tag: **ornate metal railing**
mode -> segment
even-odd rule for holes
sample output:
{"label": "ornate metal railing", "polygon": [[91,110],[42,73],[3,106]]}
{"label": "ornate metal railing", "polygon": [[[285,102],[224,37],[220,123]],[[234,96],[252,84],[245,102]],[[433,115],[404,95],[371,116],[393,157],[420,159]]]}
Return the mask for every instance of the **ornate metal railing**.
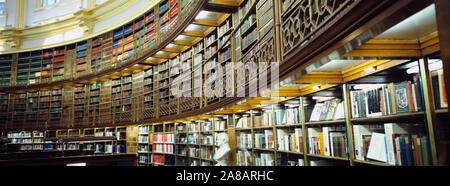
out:
{"label": "ornate metal railing", "polygon": [[322,29],[336,18],[343,10],[359,0],[300,0],[298,1],[294,1],[290,4],[285,4],[281,17],[282,21],[281,30],[282,53],[284,58],[291,54],[300,47],[305,45],[319,33]]}

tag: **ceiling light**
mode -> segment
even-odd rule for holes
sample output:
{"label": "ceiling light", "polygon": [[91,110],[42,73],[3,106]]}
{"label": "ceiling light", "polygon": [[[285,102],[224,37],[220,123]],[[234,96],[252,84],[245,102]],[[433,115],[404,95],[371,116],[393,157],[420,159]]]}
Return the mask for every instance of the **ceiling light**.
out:
{"label": "ceiling light", "polygon": [[316,100],[329,99],[334,97],[323,97],[319,96],[315,96],[311,98],[314,100]]}
{"label": "ceiling light", "polygon": [[208,16],[209,12],[203,10],[201,11],[200,12],[195,19],[196,20],[204,19],[208,18]]}
{"label": "ceiling light", "polygon": [[371,89],[377,89],[381,87],[382,87],[382,85],[376,84],[357,84],[359,85],[355,85],[353,88],[356,90]]}
{"label": "ceiling light", "polygon": [[369,68],[364,69],[364,73],[365,72],[368,74],[376,71],[377,70],[373,67],[369,67]]}
{"label": "ceiling light", "polygon": [[196,28],[196,26],[192,24],[190,24],[185,30],[185,32],[194,31]]}
{"label": "ceiling light", "polygon": [[175,40],[177,41],[178,40],[182,40],[186,38],[187,38],[187,37],[183,35],[179,35]]}

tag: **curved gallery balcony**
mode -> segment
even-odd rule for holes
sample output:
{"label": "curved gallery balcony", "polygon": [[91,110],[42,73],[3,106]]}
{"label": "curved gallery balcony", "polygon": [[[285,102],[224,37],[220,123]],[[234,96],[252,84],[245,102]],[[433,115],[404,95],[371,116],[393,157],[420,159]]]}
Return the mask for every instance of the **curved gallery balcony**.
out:
{"label": "curved gallery balcony", "polygon": [[[242,98],[226,98],[208,99],[202,98],[174,99],[169,93],[169,89],[165,82],[178,74],[171,74],[172,67],[176,67],[172,62],[181,64],[189,60],[193,67],[197,62],[205,63],[216,58],[218,62],[225,62],[229,60],[246,62],[251,61],[260,62],[277,60],[282,62],[280,66],[280,86],[272,85],[275,89],[282,87],[285,82],[290,81],[294,72],[303,71],[305,65],[317,60],[317,56],[324,56],[323,48],[331,48],[337,46],[344,36],[348,36],[367,20],[376,16],[389,5],[397,4],[396,10],[410,6],[411,4],[388,1],[373,2],[361,1],[331,1],[318,12],[319,17],[314,16],[308,19],[313,20],[315,26],[304,30],[290,33],[286,30],[302,30],[294,25],[296,18],[302,15],[301,11],[305,6],[313,10],[316,5],[310,4],[306,1],[299,1],[291,4],[286,0],[280,17],[276,3],[269,5],[264,1],[245,1],[238,10],[231,8],[224,10],[233,14],[229,16],[216,13],[215,21],[202,20],[211,10],[211,6],[195,17],[201,19],[192,21],[190,26],[186,25],[185,32],[181,36],[177,36],[170,45],[155,53],[147,62],[159,64],[151,70],[140,69],[124,71],[111,73],[112,78],[120,81],[108,80],[98,85],[93,83],[94,88],[78,84],[84,88],[63,88],[59,94],[56,90],[55,94],[74,95],[63,101],[61,115],[64,115],[64,109],[68,108],[67,117],[60,117],[53,122],[46,118],[36,121],[32,117],[29,124],[26,118],[29,114],[24,111],[22,117],[15,117],[16,112],[6,115],[8,128],[36,127],[47,128],[55,128],[80,127],[108,125],[121,125],[159,122],[183,118],[211,112],[242,100]],[[96,97],[97,93],[89,94],[99,89],[98,97],[100,104],[92,104],[99,114],[94,114],[94,119],[90,121],[90,102],[76,101],[85,95]],[[24,105],[22,100],[28,96],[18,94],[8,98]],[[119,91],[119,85],[121,94],[132,95],[125,98],[114,98],[115,91]],[[273,14],[266,21],[256,15],[264,12],[268,15]],[[101,77],[93,77],[87,81],[100,81]],[[202,59],[195,58],[197,53],[202,53]],[[239,37],[239,45],[231,41]],[[360,45],[350,42],[351,46],[355,48]],[[155,86],[146,88],[152,81]],[[229,58],[225,56],[230,46]],[[20,118],[23,123],[17,122],[16,118]],[[362,39],[353,36],[354,41]],[[219,27],[212,30],[206,27]],[[128,93],[130,83],[132,92]],[[37,115],[32,107],[31,113]],[[74,81],[73,87],[80,81]],[[102,92],[106,93],[102,101]],[[24,106],[22,111],[30,107]],[[142,80],[136,82],[134,78]],[[196,51],[197,47],[203,50]],[[80,104],[85,107],[76,107]],[[283,53],[278,51],[283,48]],[[138,75],[143,71],[143,76]],[[150,99],[145,99],[148,94]],[[145,85],[136,84],[140,82]],[[282,26],[277,27],[278,23]],[[236,80],[232,83],[237,84]]]}

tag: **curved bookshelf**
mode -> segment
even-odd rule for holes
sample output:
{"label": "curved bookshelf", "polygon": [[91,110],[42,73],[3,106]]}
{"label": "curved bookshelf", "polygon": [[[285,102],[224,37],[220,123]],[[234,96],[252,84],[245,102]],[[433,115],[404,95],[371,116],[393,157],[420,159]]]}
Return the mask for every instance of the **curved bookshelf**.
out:
{"label": "curved bookshelf", "polygon": [[[152,37],[156,37],[158,42],[151,47],[134,53],[130,57],[104,69],[92,71],[89,73],[78,74],[81,70],[76,70],[68,76],[65,73],[64,78],[60,78],[50,81],[36,82],[38,81],[29,81],[23,84],[10,85],[6,86],[0,86],[0,92],[12,92],[45,89],[51,87],[63,87],[64,85],[85,82],[89,82],[100,77],[112,74],[113,73],[122,71],[144,61],[163,49],[185,30],[188,25],[193,22],[195,15],[205,7],[208,2],[207,0],[193,1],[189,7],[183,7],[182,11],[178,10],[177,17],[182,19],[174,19],[169,28],[161,32],[153,32],[157,29],[148,30],[147,34],[151,33],[156,34]],[[68,59],[67,54],[63,56],[69,47],[76,51],[76,61],[77,69],[86,62],[86,57],[92,57],[93,61],[99,56],[88,56],[91,54],[95,54],[99,51],[91,52],[97,47],[112,40],[111,35],[117,33],[117,30],[106,34],[100,35],[84,41],[55,48],[22,53],[19,54],[19,63],[21,59],[27,60],[40,59],[44,61],[49,58],[49,62],[58,63],[63,59],[67,62],[74,59]],[[128,36],[122,46],[126,49],[128,44],[140,45],[140,37],[133,37],[134,35],[141,36],[145,34],[141,33],[134,33],[134,31],[143,29],[142,22],[146,17],[140,17],[132,21],[131,25],[119,31],[131,30],[121,35]],[[41,72],[47,70],[54,71],[61,67],[53,64],[53,68],[42,68]],[[160,8],[157,7],[149,11],[153,12]],[[27,54],[30,56],[20,57],[23,54]],[[179,5],[176,5],[169,8],[177,8]],[[151,19],[150,22],[157,22],[157,20]],[[159,38],[164,34],[164,39]],[[120,37],[114,37],[114,41]],[[20,69],[15,73],[21,73]],[[12,58],[4,60],[12,60]],[[98,41],[99,37],[102,40]],[[35,71],[30,68],[30,71]],[[163,2],[170,2],[165,0]],[[102,37],[106,38],[104,41]],[[30,65],[33,64],[31,60]]]}

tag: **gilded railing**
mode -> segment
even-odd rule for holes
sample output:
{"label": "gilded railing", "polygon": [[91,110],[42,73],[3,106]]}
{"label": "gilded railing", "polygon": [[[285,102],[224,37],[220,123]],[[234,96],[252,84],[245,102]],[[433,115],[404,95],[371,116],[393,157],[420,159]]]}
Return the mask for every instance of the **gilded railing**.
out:
{"label": "gilded railing", "polygon": [[281,17],[282,21],[281,29],[282,45],[282,53],[284,58],[291,54],[300,47],[305,45],[319,33],[328,24],[332,21],[346,8],[350,5],[359,1],[360,0],[308,0],[290,1],[286,0],[283,5],[283,9]]}

